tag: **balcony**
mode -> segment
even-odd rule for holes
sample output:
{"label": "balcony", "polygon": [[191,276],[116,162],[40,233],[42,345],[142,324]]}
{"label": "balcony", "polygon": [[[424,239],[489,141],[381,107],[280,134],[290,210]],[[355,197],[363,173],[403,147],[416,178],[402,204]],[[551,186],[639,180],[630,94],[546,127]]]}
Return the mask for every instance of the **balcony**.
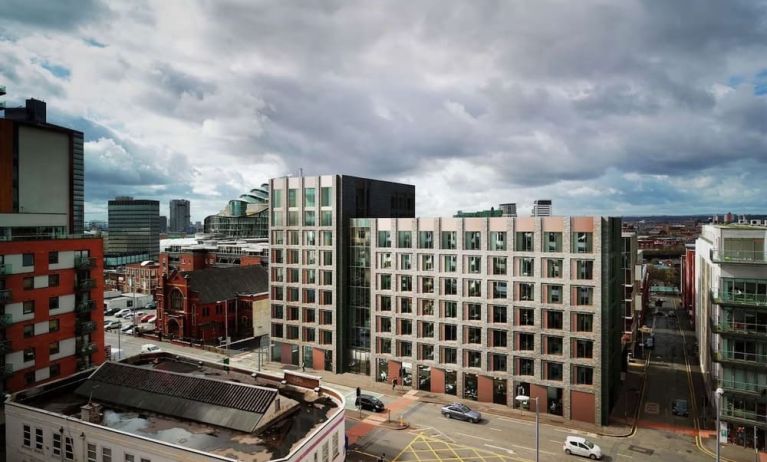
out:
{"label": "balcony", "polygon": [[0,340],[0,355],[6,354],[12,351],[12,345],[10,340]]}
{"label": "balcony", "polygon": [[88,334],[96,330],[96,323],[93,321],[88,321],[86,322],[78,322],[76,326],[76,335],[83,335]]}
{"label": "balcony", "polygon": [[81,270],[86,270],[91,269],[95,266],[96,262],[96,258],[86,257],[76,257],[74,261],[74,265],[76,269]]}
{"label": "balcony", "polygon": [[723,388],[726,393],[730,393],[743,394],[757,397],[761,396],[765,392],[767,392],[767,385],[745,382],[740,382],[729,379],[721,379],[719,382],[719,386]]}
{"label": "balcony", "polygon": [[764,354],[750,353],[738,351],[732,351],[722,350],[720,351],[712,351],[712,360],[719,363],[751,367],[757,367],[760,369],[767,368],[767,355]]}
{"label": "balcony", "polygon": [[712,261],[716,263],[726,263],[749,264],[767,264],[767,254],[763,251],[743,251],[737,250],[723,251],[713,250],[711,256]]}
{"label": "balcony", "polygon": [[718,293],[713,293],[714,303],[721,305],[741,306],[762,307],[767,307],[767,294],[742,293],[734,292],[736,293],[719,291]]}
{"label": "balcony", "polygon": [[93,353],[97,351],[97,345],[93,343],[89,343],[82,345],[83,344],[78,344],[77,349],[77,355],[80,356],[88,356]]}
{"label": "balcony", "polygon": [[0,314],[0,328],[4,328],[12,324],[13,323],[13,319],[11,314]]}
{"label": "balcony", "polygon": [[89,291],[96,288],[97,285],[95,280],[93,279],[84,279],[77,281],[75,285],[75,289],[79,291]]}
{"label": "balcony", "polygon": [[10,274],[11,274],[11,265],[9,264],[0,264],[0,277],[4,277]]}
{"label": "balcony", "polygon": [[95,306],[95,304],[93,300],[88,300],[79,303],[76,305],[75,310],[78,313],[87,313],[94,310]]}
{"label": "balcony", "polygon": [[763,324],[737,322],[732,320],[716,322],[715,320],[711,319],[710,324],[712,332],[724,335],[748,337],[750,338],[759,337],[763,339],[767,339],[767,325]]}
{"label": "balcony", "polygon": [[733,420],[746,425],[754,425],[756,422],[759,426],[763,426],[765,421],[767,421],[767,415],[760,414],[755,411],[729,408],[729,406],[724,406],[721,410],[721,418],[729,420]]}
{"label": "balcony", "polygon": [[0,304],[4,304],[10,302],[12,297],[12,294],[10,289],[4,289],[0,290]]}
{"label": "balcony", "polygon": [[12,364],[5,364],[2,366],[2,370],[3,378],[7,378],[13,375],[14,373],[14,369]]}

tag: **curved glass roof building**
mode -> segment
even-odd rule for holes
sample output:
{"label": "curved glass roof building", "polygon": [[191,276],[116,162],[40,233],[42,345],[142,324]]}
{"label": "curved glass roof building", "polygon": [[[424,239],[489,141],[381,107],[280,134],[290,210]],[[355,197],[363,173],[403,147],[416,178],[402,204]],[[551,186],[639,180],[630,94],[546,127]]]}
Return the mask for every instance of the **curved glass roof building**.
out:
{"label": "curved glass roof building", "polygon": [[255,188],[246,193],[242,194],[236,199],[230,200],[224,209],[217,214],[206,217],[204,221],[204,233],[213,233],[232,238],[268,238],[268,220],[269,188],[267,183]]}

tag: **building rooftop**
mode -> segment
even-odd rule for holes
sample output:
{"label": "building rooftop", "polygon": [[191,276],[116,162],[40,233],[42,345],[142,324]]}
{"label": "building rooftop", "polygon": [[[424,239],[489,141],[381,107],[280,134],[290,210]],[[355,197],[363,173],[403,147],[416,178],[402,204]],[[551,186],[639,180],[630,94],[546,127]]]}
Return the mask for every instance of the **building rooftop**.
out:
{"label": "building rooftop", "polygon": [[269,283],[267,270],[258,264],[248,266],[224,267],[211,267],[199,270],[187,272],[191,289],[199,294],[199,303],[211,303],[231,299],[237,294],[255,294],[267,292]]}
{"label": "building rooftop", "polygon": [[161,353],[128,358],[121,363],[107,362],[94,371],[87,371],[63,380],[18,393],[11,398],[12,402],[58,414],[67,419],[86,419],[85,408],[97,408],[99,412],[93,424],[129,435],[242,461],[259,462],[285,457],[315,430],[339,410],[341,404],[326,393],[318,394],[314,388],[305,388],[278,377],[265,374],[251,375],[241,371],[225,369],[218,365],[200,362],[187,358]]}

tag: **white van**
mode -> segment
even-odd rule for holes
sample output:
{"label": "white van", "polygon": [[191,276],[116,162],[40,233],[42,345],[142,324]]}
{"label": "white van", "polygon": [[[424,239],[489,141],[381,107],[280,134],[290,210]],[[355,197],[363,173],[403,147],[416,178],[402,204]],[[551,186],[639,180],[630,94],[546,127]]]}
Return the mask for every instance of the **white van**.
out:
{"label": "white van", "polygon": [[602,455],[601,448],[597,445],[589,441],[582,437],[576,436],[568,436],[563,446],[564,452],[569,455],[572,454],[587,457],[593,460],[601,459]]}
{"label": "white van", "polygon": [[143,344],[140,351],[142,354],[151,353],[158,353],[162,351],[157,345],[153,344]]}

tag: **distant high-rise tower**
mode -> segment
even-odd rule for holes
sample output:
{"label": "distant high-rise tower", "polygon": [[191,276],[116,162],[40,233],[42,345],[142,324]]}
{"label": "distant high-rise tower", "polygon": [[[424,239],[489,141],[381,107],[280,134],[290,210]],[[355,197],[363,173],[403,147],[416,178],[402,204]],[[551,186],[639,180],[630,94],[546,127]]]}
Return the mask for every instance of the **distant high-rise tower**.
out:
{"label": "distant high-rise tower", "polygon": [[532,212],[532,216],[540,217],[545,216],[552,216],[552,200],[539,200],[541,199],[535,201],[533,207]]}
{"label": "distant high-rise tower", "polygon": [[516,203],[506,203],[504,204],[500,204],[499,207],[504,217],[517,217]]}
{"label": "distant high-rise tower", "polygon": [[167,216],[161,215],[159,218],[160,234],[164,234],[168,232],[168,220]]}
{"label": "distant high-rise tower", "polygon": [[190,226],[190,201],[183,199],[175,199],[170,201],[170,213],[169,232],[187,232]]}
{"label": "distant high-rise tower", "polygon": [[135,200],[131,197],[122,196],[108,202],[108,225],[109,229],[108,238],[107,253],[111,255],[137,255],[138,261],[142,259],[141,254],[146,254],[148,259],[157,260],[159,256],[159,202],[155,200]]}

